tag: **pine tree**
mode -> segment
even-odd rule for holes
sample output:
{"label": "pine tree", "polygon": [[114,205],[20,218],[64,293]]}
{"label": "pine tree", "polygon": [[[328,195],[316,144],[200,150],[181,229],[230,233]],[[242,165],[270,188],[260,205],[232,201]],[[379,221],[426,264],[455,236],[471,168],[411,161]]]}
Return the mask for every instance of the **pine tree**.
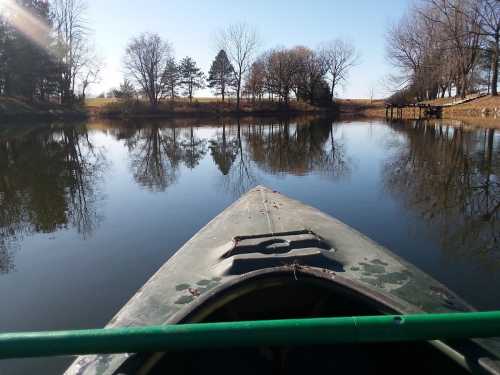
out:
{"label": "pine tree", "polygon": [[125,79],[124,79],[123,83],[120,84],[120,88],[118,89],[113,90],[113,93],[112,93],[114,97],[123,99],[128,100],[132,99],[136,94],[136,91],[132,84],[129,80]]}
{"label": "pine tree", "polygon": [[196,90],[204,87],[204,80],[205,82],[204,73],[197,66],[195,61],[189,57],[185,57],[181,62],[179,67],[180,79],[180,83],[184,89],[184,94],[188,96],[191,104],[193,95]]}
{"label": "pine tree", "polygon": [[216,96],[220,95],[222,98],[223,103],[225,96],[229,89],[235,87],[236,83],[235,74],[234,69],[227,56],[226,52],[224,50],[220,50],[214,60],[212,64],[209,72],[208,83],[208,87],[214,89]]}
{"label": "pine tree", "polygon": [[[51,75],[56,67],[47,51],[50,47],[51,37],[49,27],[38,34],[35,41],[29,38],[14,27],[7,18],[0,14],[0,94],[22,96],[32,100],[37,99],[46,100],[56,82],[50,82],[57,78]],[[36,17],[45,24],[50,25],[50,11],[48,2],[40,0],[15,0],[15,5]]]}
{"label": "pine tree", "polygon": [[171,100],[174,100],[177,94],[178,87],[180,83],[180,76],[179,67],[176,63],[174,58],[170,58],[167,63],[163,76],[164,83],[166,92],[169,93],[166,95],[170,96]]}

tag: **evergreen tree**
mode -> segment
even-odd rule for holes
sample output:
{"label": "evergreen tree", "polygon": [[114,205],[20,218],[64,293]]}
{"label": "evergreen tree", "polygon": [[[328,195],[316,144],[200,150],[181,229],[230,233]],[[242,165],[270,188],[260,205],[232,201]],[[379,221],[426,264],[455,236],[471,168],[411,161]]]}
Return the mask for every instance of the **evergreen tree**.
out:
{"label": "evergreen tree", "polygon": [[136,91],[132,84],[129,80],[125,79],[124,79],[123,83],[120,84],[120,88],[118,89],[113,90],[113,93],[114,97],[122,99],[129,100],[133,98],[136,94]]}
{"label": "evergreen tree", "polygon": [[174,58],[172,56],[167,62],[163,77],[165,88],[168,96],[170,96],[171,100],[174,100],[177,95],[177,90],[180,82],[180,78],[179,67],[176,63]]}
{"label": "evergreen tree", "polygon": [[221,95],[223,103],[226,94],[228,90],[236,86],[236,82],[234,68],[230,62],[225,51],[221,49],[214,60],[212,64],[209,72],[208,83],[208,87],[214,89],[216,96]]}
{"label": "evergreen tree", "polygon": [[[36,42],[28,37],[10,24],[10,19],[0,17],[0,94],[22,96],[33,100],[37,98],[45,101],[55,85],[54,78],[55,64],[48,53],[51,41],[50,28],[43,29],[36,37]],[[50,26],[50,17],[49,2],[40,0],[15,0],[18,6],[22,8],[27,12],[34,15],[42,22]]]}
{"label": "evergreen tree", "polygon": [[185,57],[181,62],[179,67],[180,79],[180,83],[184,89],[184,94],[188,96],[191,104],[193,95],[196,90],[204,87],[204,80],[205,82],[204,73],[197,66],[195,61],[189,57]]}

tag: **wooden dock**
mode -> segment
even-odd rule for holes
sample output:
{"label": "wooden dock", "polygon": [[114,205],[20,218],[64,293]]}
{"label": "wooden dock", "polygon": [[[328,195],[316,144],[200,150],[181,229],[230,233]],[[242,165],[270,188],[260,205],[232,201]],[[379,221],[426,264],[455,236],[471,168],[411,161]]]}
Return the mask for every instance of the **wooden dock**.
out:
{"label": "wooden dock", "polygon": [[408,104],[399,104],[385,103],[385,115],[387,119],[403,119],[403,113],[405,110],[409,111],[413,118],[417,119],[426,118],[440,118],[442,113],[442,106],[438,106],[427,104],[420,103]]}
{"label": "wooden dock", "polygon": [[[434,105],[423,103],[397,103],[385,102],[385,114],[387,119],[394,119],[411,118],[415,119],[428,118],[441,118],[443,109],[465,103],[487,96],[489,93],[481,92],[474,92],[462,98],[456,97],[452,98],[448,101],[438,105]],[[402,116],[406,109],[406,114],[410,113],[410,116]]]}

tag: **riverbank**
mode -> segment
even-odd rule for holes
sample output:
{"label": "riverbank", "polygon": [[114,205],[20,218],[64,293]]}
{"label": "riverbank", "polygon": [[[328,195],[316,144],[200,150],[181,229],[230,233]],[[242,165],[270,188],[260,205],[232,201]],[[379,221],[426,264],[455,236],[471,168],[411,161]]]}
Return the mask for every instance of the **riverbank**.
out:
{"label": "riverbank", "polygon": [[47,120],[70,119],[84,119],[88,117],[87,111],[85,108],[77,107],[70,108],[55,103],[35,102],[30,102],[22,99],[10,97],[0,97],[0,120],[27,120],[40,119]]}
{"label": "riverbank", "polygon": [[[287,107],[283,103],[268,101],[255,102],[244,100],[241,104],[241,111],[236,111],[236,104],[234,100],[223,103],[212,98],[197,98],[191,103],[183,99],[173,101],[162,101],[154,111],[145,101],[96,98],[87,100],[83,107],[68,108],[54,103],[32,103],[16,98],[0,97],[0,120],[16,121],[23,120],[66,120],[91,118],[114,119],[142,119],[203,118],[240,117],[251,116],[274,117],[310,115],[334,115],[375,118],[385,118],[385,101],[380,99],[376,100],[362,99],[338,99],[336,105],[331,107],[318,107],[303,102],[291,101]],[[500,128],[500,97],[493,97],[489,96],[479,98],[466,103],[443,107],[442,118],[461,120],[474,123],[476,126]],[[414,119],[415,114],[412,109],[405,109],[403,113],[403,119]],[[441,105],[445,99],[425,102],[432,105]]]}
{"label": "riverbank", "polygon": [[[462,120],[465,122],[474,122],[479,126],[500,128],[500,97],[485,96],[460,104],[443,107],[442,112],[442,118],[449,119]],[[339,114],[347,116],[357,116],[381,118],[385,118],[385,100],[351,99],[342,99],[337,101],[339,108]],[[415,114],[413,109],[403,109],[402,115],[403,119],[415,119]],[[424,102],[427,104],[438,106],[448,103],[450,99],[446,98]]]}
{"label": "riverbank", "polygon": [[9,121],[40,120],[66,120],[92,118],[117,119],[207,118],[239,116],[289,116],[335,114],[337,109],[333,106],[328,108],[313,106],[307,103],[292,101],[287,107],[282,103],[267,101],[258,102],[242,101],[240,111],[237,111],[235,101],[221,103],[213,99],[198,99],[190,103],[182,99],[174,101],[163,101],[153,110],[147,102],[134,100],[130,101],[100,98],[88,99],[83,106],[70,108],[54,103],[37,102],[33,103],[19,98],[7,97],[0,97],[0,120]]}
{"label": "riverbank", "polygon": [[336,107],[328,107],[328,108],[313,106],[307,103],[292,101],[287,107],[282,103],[267,101],[257,101],[255,102],[246,100],[242,101],[240,110],[238,111],[234,100],[223,102],[218,101],[212,98],[196,98],[192,103],[181,99],[173,101],[163,101],[153,110],[148,103],[144,101],[133,100],[127,101],[115,99],[89,99],[86,103],[86,108],[90,117],[97,118],[117,118],[121,119],[136,118],[210,117],[233,116],[274,116],[312,114],[323,114],[336,113]]}

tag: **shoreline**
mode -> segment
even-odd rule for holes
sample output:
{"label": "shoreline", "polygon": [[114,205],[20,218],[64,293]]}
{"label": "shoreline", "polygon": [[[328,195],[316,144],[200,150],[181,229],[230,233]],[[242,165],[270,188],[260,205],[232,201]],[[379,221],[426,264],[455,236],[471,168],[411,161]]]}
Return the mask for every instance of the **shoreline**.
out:
{"label": "shoreline", "polygon": [[[299,102],[291,102],[288,108],[277,102],[244,103],[242,110],[236,111],[234,103],[224,103],[211,101],[190,103],[184,102],[167,102],[161,103],[159,108],[153,111],[143,102],[119,102],[115,100],[111,102],[103,100],[102,105],[88,104],[82,107],[68,108],[55,104],[31,104],[16,98],[0,98],[0,122],[51,121],[74,121],[107,119],[112,120],[133,120],[210,119],[256,117],[277,117],[281,118],[303,116],[334,116],[342,118],[359,118],[386,119],[384,101],[380,100],[344,99],[338,100],[336,106],[326,107],[319,107]],[[480,107],[475,103],[443,108],[441,119],[448,120],[459,120],[472,126],[500,128],[500,98],[487,97],[486,102],[491,107]],[[402,120],[416,120],[414,113],[409,109],[403,111]],[[91,99],[92,103],[99,103],[99,99]]]}
{"label": "shoreline", "polygon": [[[471,126],[495,128],[500,128],[500,97],[490,97],[485,97],[463,104],[457,104],[456,106],[444,107],[441,116],[437,119],[448,120],[455,120],[464,122]],[[359,100],[345,99],[339,101],[339,116],[386,119],[384,100]],[[401,120],[417,120],[412,109],[403,109]],[[398,121],[395,117],[392,121]],[[422,118],[423,120],[432,118]]]}

